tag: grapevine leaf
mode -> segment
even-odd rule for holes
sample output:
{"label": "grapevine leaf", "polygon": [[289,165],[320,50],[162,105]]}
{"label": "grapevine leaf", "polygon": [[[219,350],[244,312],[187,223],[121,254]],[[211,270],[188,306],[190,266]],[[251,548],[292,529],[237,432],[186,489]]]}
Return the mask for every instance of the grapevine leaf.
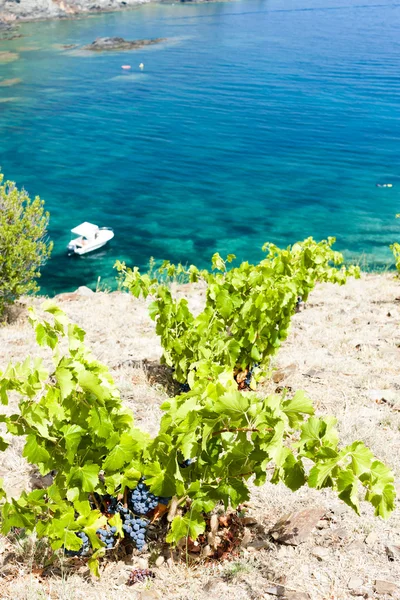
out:
{"label": "grapevine leaf", "polygon": [[113,430],[113,425],[109,413],[106,408],[102,407],[94,406],[90,409],[89,414],[88,424],[91,431],[101,438],[106,439],[111,434]]}
{"label": "grapevine leaf", "polygon": [[284,474],[284,482],[287,487],[293,491],[297,490],[304,485],[305,481],[305,474],[303,465],[300,460],[297,461],[293,455],[294,454],[289,454],[287,457],[283,466]]}
{"label": "grapevine leaf", "polygon": [[348,452],[351,457],[353,471],[355,475],[359,476],[363,473],[370,470],[371,464],[374,460],[374,456],[372,452],[365,446],[363,442],[356,441],[350,446],[346,447],[343,451],[343,453]]}
{"label": "grapevine leaf", "polygon": [[205,521],[200,512],[190,511],[184,516],[176,516],[171,523],[171,527],[166,538],[166,541],[171,544],[175,545],[182,539],[187,538],[191,538],[192,540],[196,540],[198,536],[205,531]]}
{"label": "grapevine leaf", "polygon": [[309,487],[314,488],[319,488],[323,487],[326,483],[328,478],[332,475],[332,472],[338,464],[340,458],[339,456],[333,459],[318,463],[312,468],[309,475],[308,482]]}
{"label": "grapevine leaf", "polygon": [[76,467],[71,470],[67,478],[67,484],[70,488],[74,486],[79,487],[86,492],[91,492],[95,489],[98,484],[98,476],[100,468],[98,465],[92,464],[86,464],[81,467]]}
{"label": "grapevine leaf", "polygon": [[109,393],[106,387],[102,385],[101,381],[97,375],[91,371],[87,370],[79,371],[78,377],[78,381],[80,385],[84,390],[89,392],[96,396],[100,401],[104,401],[105,399],[109,397]]}
{"label": "grapevine leaf", "polygon": [[38,443],[37,438],[34,434],[29,434],[26,439],[27,440],[23,451],[23,455],[30,463],[39,465],[44,464],[48,462],[50,458],[49,452]]}
{"label": "grapevine leaf", "polygon": [[123,536],[122,521],[119,513],[117,513],[111,517],[108,522],[109,522],[110,526],[114,526],[117,528],[117,532],[122,538]]}
{"label": "grapevine leaf", "polygon": [[103,464],[103,469],[106,471],[116,471],[122,468],[126,464],[130,463],[138,447],[138,441],[133,438],[131,434],[123,433],[120,439],[120,443],[113,448],[107,457]]}
{"label": "grapevine leaf", "polygon": [[358,497],[358,489],[357,480],[354,474],[349,468],[340,472],[337,478],[337,485],[339,493],[339,497],[347,504],[358,514],[360,514],[359,502]]}
{"label": "grapevine leaf", "polygon": [[222,316],[226,319],[232,314],[233,306],[232,301],[229,294],[227,290],[221,290],[221,292],[217,295],[216,300],[216,304],[217,308]]}
{"label": "grapevine leaf", "polygon": [[213,410],[217,413],[224,414],[228,417],[234,418],[244,414],[247,410],[249,406],[249,401],[244,395],[237,391],[234,391],[226,393],[217,400],[213,405]]}
{"label": "grapevine leaf", "polygon": [[56,368],[55,374],[60,388],[61,394],[61,399],[63,400],[71,394],[75,387],[71,370],[63,367]]}
{"label": "grapevine leaf", "polygon": [[99,548],[88,560],[88,566],[90,570],[90,571],[95,577],[100,578],[99,561],[100,558],[104,556],[105,552],[105,548]]}
{"label": "grapevine leaf", "polygon": [[84,433],[84,429],[77,425],[67,425],[61,428],[61,432],[63,433],[66,446],[66,455],[67,461],[72,465],[76,457],[76,453],[81,440]]}
{"label": "grapevine leaf", "polygon": [[306,395],[303,391],[298,391],[292,399],[285,401],[282,405],[282,410],[291,418],[297,418],[299,414],[314,415],[314,410],[312,402]]}

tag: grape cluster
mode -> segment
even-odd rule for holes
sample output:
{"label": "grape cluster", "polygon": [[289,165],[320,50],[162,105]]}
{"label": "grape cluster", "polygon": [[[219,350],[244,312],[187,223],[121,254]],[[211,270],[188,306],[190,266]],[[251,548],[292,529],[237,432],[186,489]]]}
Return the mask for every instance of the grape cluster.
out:
{"label": "grape cluster", "polygon": [[135,585],[133,584],[140,582],[144,582],[146,579],[153,578],[155,577],[155,573],[148,569],[136,569],[131,572],[127,585]]}
{"label": "grape cluster", "polygon": [[108,494],[104,495],[103,496],[97,493],[93,493],[94,499],[89,499],[90,505],[93,511],[99,507],[103,514],[111,514],[111,515],[115,514],[117,510],[118,502],[117,498],[112,496]]}
{"label": "grape cluster", "polygon": [[188,393],[190,391],[190,387],[188,383],[181,383],[180,386],[180,393]]}
{"label": "grape cluster", "polygon": [[105,505],[106,511],[107,513],[111,514],[115,514],[117,510],[118,502],[117,498],[110,495],[107,495],[103,496],[103,504]]}
{"label": "grape cluster", "polygon": [[90,547],[90,542],[88,536],[82,531],[75,534],[82,540],[82,545],[80,549],[76,551],[72,550],[64,549],[64,551],[65,555],[69,557],[82,556],[86,556],[90,553],[91,545]]}
{"label": "grape cluster", "polygon": [[188,458],[190,459],[186,459],[178,463],[181,468],[186,468],[188,467],[195,462],[195,459]]}
{"label": "grape cluster", "polygon": [[298,295],[295,307],[295,311],[296,313],[300,312],[301,308],[304,303],[302,297]]}
{"label": "grape cluster", "polygon": [[152,510],[154,510],[158,503],[158,500],[154,494],[152,494],[146,484],[140,481],[136,487],[130,495],[130,503],[132,507],[133,512],[138,515],[146,515]]}
{"label": "grape cluster", "polygon": [[150,492],[149,487],[142,481],[140,481],[135,489],[130,494],[128,499],[129,505],[133,512],[138,515],[147,515],[151,511],[155,509],[159,503],[168,505],[170,498],[156,496]]}
{"label": "grape cluster", "polygon": [[132,515],[128,509],[124,507],[120,508],[120,513],[123,523],[122,527],[126,535],[130,537],[135,544],[136,548],[140,551],[142,550],[146,542],[145,537],[146,531],[149,521],[137,516]]}
{"label": "grape cluster", "polygon": [[105,545],[107,549],[111,549],[114,547],[116,538],[117,529],[118,528],[114,526],[109,529],[105,529],[99,528],[96,532],[100,539]]}
{"label": "grape cluster", "polygon": [[245,384],[249,387],[250,385],[254,370],[256,368],[259,366],[259,363],[255,363],[255,365],[248,370],[245,381]]}

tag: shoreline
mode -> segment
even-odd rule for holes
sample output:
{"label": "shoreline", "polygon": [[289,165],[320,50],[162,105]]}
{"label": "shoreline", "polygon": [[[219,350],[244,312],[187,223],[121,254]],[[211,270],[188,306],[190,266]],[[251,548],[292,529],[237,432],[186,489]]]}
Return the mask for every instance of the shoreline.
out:
{"label": "shoreline", "polygon": [[200,4],[221,2],[228,2],[232,0],[176,0],[176,2],[165,0],[97,0],[96,4],[87,0],[82,0],[81,4],[74,0],[52,0],[51,6],[43,0],[29,0],[24,7],[17,3],[5,2],[9,5],[6,10],[0,11],[0,34],[2,29],[9,30],[15,26],[26,23],[46,21],[52,21],[71,20],[104,14],[134,10],[146,4]]}

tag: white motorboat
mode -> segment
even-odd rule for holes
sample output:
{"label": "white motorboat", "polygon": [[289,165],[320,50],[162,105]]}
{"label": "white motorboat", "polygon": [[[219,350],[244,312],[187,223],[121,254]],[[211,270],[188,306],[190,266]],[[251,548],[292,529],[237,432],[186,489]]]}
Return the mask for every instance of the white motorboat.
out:
{"label": "white motorboat", "polygon": [[71,230],[71,233],[77,237],[69,242],[67,249],[69,255],[77,254],[82,255],[98,249],[102,247],[110,241],[114,237],[114,233],[112,229],[108,227],[99,227],[89,222],[85,222]]}

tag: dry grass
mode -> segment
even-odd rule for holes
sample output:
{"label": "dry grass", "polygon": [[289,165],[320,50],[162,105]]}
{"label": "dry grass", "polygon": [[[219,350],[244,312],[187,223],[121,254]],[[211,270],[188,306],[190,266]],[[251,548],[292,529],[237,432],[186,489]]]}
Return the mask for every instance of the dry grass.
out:
{"label": "dry grass", "polygon": [[[128,565],[122,562],[107,565],[101,583],[90,580],[85,565],[71,571],[67,564],[48,569],[44,574],[36,569],[45,548],[34,541],[22,544],[0,540],[0,598],[6,600],[78,599],[93,600],[135,599],[218,600],[274,598],[267,593],[273,583],[284,585],[286,589],[307,592],[312,600],[342,600],[355,598],[348,585],[350,578],[356,576],[362,580],[359,597],[383,599],[374,592],[374,580],[379,579],[400,583],[400,559],[389,562],[385,546],[400,545],[400,512],[398,508],[388,522],[375,519],[369,507],[363,507],[361,517],[357,516],[330,492],[305,489],[293,494],[282,486],[267,486],[252,489],[252,506],[249,513],[258,520],[258,538],[265,541],[265,548],[256,551],[245,550],[235,563],[204,565],[189,568],[181,564],[165,564],[156,570],[157,578],[148,586],[126,587],[125,582],[132,564],[145,564],[148,557],[134,557]],[[305,309],[295,316],[289,337],[274,361],[283,378],[278,384],[271,382],[263,386],[266,393],[282,385],[305,390],[315,402],[318,412],[334,414],[338,419],[340,432],[344,443],[358,438],[366,442],[378,456],[395,469],[399,493],[400,455],[400,300],[400,281],[387,274],[366,276],[360,281],[351,281],[342,288],[329,285],[318,286]],[[170,374],[158,364],[161,350],[152,322],[148,317],[146,304],[127,295],[98,293],[78,300],[61,300],[60,304],[67,314],[88,332],[87,341],[96,356],[110,366],[125,401],[135,412],[138,425],[153,433],[157,430],[162,399],[174,391]],[[281,546],[268,540],[267,532],[282,514],[309,505],[322,505],[326,511],[324,519],[306,542],[297,547]],[[10,360],[18,360],[39,352],[26,319],[26,311],[22,308],[8,325],[0,330],[0,369]],[[7,490],[15,494],[32,484],[30,469],[21,456],[21,441],[17,439],[1,458],[0,475],[5,477]],[[188,296],[194,311],[201,306],[203,290],[183,286],[178,293]],[[327,549],[323,560],[314,555],[322,548]]]}

